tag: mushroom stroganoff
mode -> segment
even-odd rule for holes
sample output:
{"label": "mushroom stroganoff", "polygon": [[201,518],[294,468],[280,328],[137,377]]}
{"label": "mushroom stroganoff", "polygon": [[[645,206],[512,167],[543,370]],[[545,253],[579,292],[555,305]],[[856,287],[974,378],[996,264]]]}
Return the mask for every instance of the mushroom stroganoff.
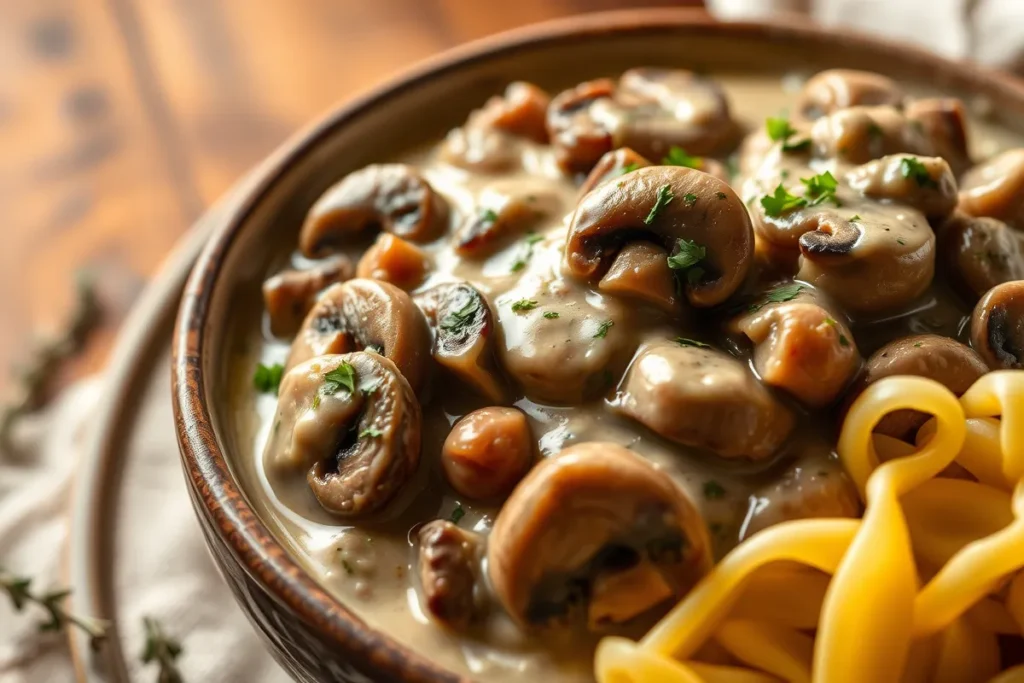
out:
{"label": "mushroom stroganoff", "polygon": [[[434,148],[367,166],[341,177],[310,207],[289,262],[264,282],[265,333],[257,379],[260,421],[250,470],[265,494],[257,504],[318,577],[360,616],[453,670],[482,680],[643,681],[810,680],[824,680],[831,645],[813,641],[816,622],[789,628],[762,658],[747,652],[770,624],[750,608],[715,631],[726,608],[692,607],[736,563],[735,554],[766,539],[809,533],[801,520],[835,520],[833,546],[855,555],[850,539],[870,528],[872,491],[841,447],[855,423],[898,460],[945,430],[942,411],[1001,370],[1020,369],[1024,358],[1024,150],[993,143],[983,122],[970,121],[963,101],[912,93],[880,74],[827,70],[788,88],[651,66],[583,83],[557,94],[520,81],[487,102]],[[860,417],[908,375],[923,379],[907,392],[945,391],[929,401],[894,403],[873,422]],[[777,564],[796,573],[819,614],[831,571]],[[952,452],[938,477],[962,484],[987,480]],[[1011,620],[999,585],[986,591],[992,612]],[[899,651],[883,680],[903,680],[907,652]],[[677,637],[676,604],[701,636]],[[1004,657],[986,677],[1009,665],[1019,647],[1004,640]],[[917,581],[924,583],[938,568],[919,558]],[[644,647],[654,640],[664,645],[658,659]],[[949,544],[967,544],[969,524]],[[770,603],[768,579],[757,586]]]}

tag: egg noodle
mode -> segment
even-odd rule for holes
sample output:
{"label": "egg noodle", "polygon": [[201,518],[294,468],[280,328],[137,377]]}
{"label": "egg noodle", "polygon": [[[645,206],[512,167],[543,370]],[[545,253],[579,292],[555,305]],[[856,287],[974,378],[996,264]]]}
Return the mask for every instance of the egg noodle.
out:
{"label": "egg noodle", "polygon": [[[885,378],[873,384],[852,404],[841,431],[837,452],[866,504],[863,519],[810,519],[782,523],[758,533],[729,553],[683,600],[638,643],[615,636],[601,640],[594,669],[600,683],[763,683],[781,681],[825,683],[1024,682],[1024,665],[1001,672],[998,635],[1024,633],[1024,547],[1024,371],[995,371],[982,376],[960,399],[935,380],[905,376]],[[935,416],[918,433],[916,446],[871,432],[886,413],[909,408]],[[976,481],[962,476],[965,469]]]}

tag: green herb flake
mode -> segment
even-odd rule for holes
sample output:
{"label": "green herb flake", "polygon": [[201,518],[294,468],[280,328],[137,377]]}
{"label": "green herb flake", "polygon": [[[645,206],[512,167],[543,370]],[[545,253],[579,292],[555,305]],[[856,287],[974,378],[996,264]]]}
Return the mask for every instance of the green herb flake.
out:
{"label": "green herb flake", "polygon": [[441,322],[441,329],[454,334],[460,333],[473,322],[480,309],[479,299],[473,295],[464,303],[462,307],[447,314]]}
{"label": "green herb flake", "polygon": [[342,558],[341,563],[346,573],[350,575],[354,574],[354,569],[347,560],[343,559]]}
{"label": "green herb flake", "polygon": [[845,335],[841,334],[839,336],[839,342],[842,347],[849,347],[850,343],[848,339]]}
{"label": "green herb flake", "polygon": [[319,407],[321,403],[321,395],[318,391],[314,396],[312,403],[312,410],[316,411]]}
{"label": "green herb flake", "polygon": [[769,303],[780,303],[787,302],[793,299],[804,289],[804,285],[793,283],[781,285],[774,288],[767,293],[764,301],[753,304],[746,309],[750,312],[755,312],[759,310]]}
{"label": "green herb flake", "polygon": [[856,222],[861,220],[861,218],[858,213],[857,215],[852,216],[849,220],[851,222]]}
{"label": "green herb flake", "polygon": [[791,210],[807,206],[807,200],[802,197],[798,197],[789,193],[781,183],[776,188],[773,195],[766,195],[761,197],[760,203],[767,216],[772,217],[779,217]]}
{"label": "green herb flake", "polygon": [[898,237],[896,240],[898,244],[903,245],[907,244],[906,243],[904,239],[902,237]]}
{"label": "green herb flake", "polygon": [[518,272],[525,268],[533,255],[533,249],[534,245],[544,240],[544,236],[534,233],[529,233],[524,239],[525,246],[521,254],[513,263],[511,270],[513,272]]}
{"label": "green herb flake", "polygon": [[623,166],[620,171],[619,175],[624,175],[632,172],[638,169],[639,167],[638,163],[632,162]]}
{"label": "green herb flake", "polygon": [[519,257],[516,261],[514,261],[511,267],[511,272],[518,272],[524,269],[527,265],[526,261]]}
{"label": "green herb flake", "polygon": [[537,301],[524,298],[516,301],[511,304],[511,311],[516,312],[528,311],[537,307],[538,303]]}
{"label": "green herb flake", "polygon": [[544,236],[536,233],[528,233],[524,240],[527,245],[531,246],[540,242],[544,240]]}
{"label": "green herb flake", "polygon": [[688,154],[682,148],[675,146],[671,146],[668,153],[662,160],[662,164],[676,166],[692,168],[699,170],[703,168],[704,164],[703,158],[699,156],[692,156]]}
{"label": "green herb flake", "polygon": [[916,348],[920,348],[922,347],[922,343],[921,342],[917,342],[912,345]]}
{"label": "green herb flake", "polygon": [[837,322],[833,319],[829,317],[827,317],[824,321],[826,325],[830,326],[831,327],[835,327],[837,326]]}
{"label": "green herb flake", "polygon": [[725,496],[726,492],[725,488],[717,482],[713,480],[708,480],[703,487],[703,492],[705,497],[710,500],[715,500],[723,498]]}
{"label": "green herb flake", "polygon": [[665,184],[658,188],[655,202],[649,213],[644,220],[645,225],[651,225],[657,216],[674,198],[671,188],[669,184]]}
{"label": "green herb flake", "polygon": [[670,269],[676,270],[685,271],[695,266],[706,257],[706,247],[690,240],[682,239],[678,239],[675,253],[667,257],[667,262]]}
{"label": "green herb flake", "polygon": [[900,163],[900,170],[904,178],[911,179],[917,183],[919,187],[932,188],[938,188],[938,184],[931,176],[926,166],[920,161],[913,157],[904,157]]}
{"label": "green herb flake", "polygon": [[497,222],[499,217],[497,213],[492,209],[485,209],[480,216],[481,221],[489,224],[493,224]]}
{"label": "green herb flake", "polygon": [[811,146],[811,142],[810,138],[804,138],[792,143],[787,142],[782,144],[782,150],[785,152],[803,152],[809,150]]}
{"label": "green herb flake", "polygon": [[614,322],[610,320],[606,320],[601,322],[596,332],[593,336],[593,338],[605,338],[609,329],[614,325]]}
{"label": "green herb flake", "polygon": [[360,432],[358,436],[359,438],[368,437],[373,438],[377,438],[383,435],[382,431],[375,428],[366,428]]}
{"label": "green herb flake", "polygon": [[688,193],[683,196],[684,203],[689,206],[693,206],[697,200],[698,196],[692,193]]}
{"label": "green herb flake", "polygon": [[561,315],[555,311],[548,311],[543,313],[543,317],[547,319],[558,319]]}
{"label": "green herb flake", "polygon": [[786,140],[793,135],[797,133],[796,129],[792,128],[787,118],[781,117],[769,117],[766,121],[766,129],[770,139],[777,142]]}
{"label": "green herb flake", "polygon": [[727,199],[727,195],[723,192],[719,191],[720,192],[716,192],[716,198],[721,201]]}
{"label": "green herb flake", "polygon": [[683,337],[677,337],[673,340],[681,346],[687,347],[702,348],[711,348],[709,344],[692,339]]}
{"label": "green herb flake", "polygon": [[253,385],[260,393],[277,393],[283,376],[284,368],[282,364],[276,363],[269,366],[259,363],[255,371],[253,378]]}
{"label": "green herb flake", "polygon": [[324,382],[320,393],[326,395],[331,395],[335,394],[343,388],[351,394],[356,392],[356,373],[354,367],[346,361],[342,361],[337,368],[326,373],[323,375]]}
{"label": "green herb flake", "polygon": [[805,198],[809,200],[808,206],[815,206],[827,201],[831,201],[838,206],[839,202],[835,195],[838,185],[837,181],[833,175],[828,171],[808,178],[802,178],[801,181],[806,187]]}
{"label": "green herb flake", "polygon": [[450,520],[453,524],[458,525],[460,521],[465,515],[465,511],[462,506],[461,503],[457,503],[450,516]]}

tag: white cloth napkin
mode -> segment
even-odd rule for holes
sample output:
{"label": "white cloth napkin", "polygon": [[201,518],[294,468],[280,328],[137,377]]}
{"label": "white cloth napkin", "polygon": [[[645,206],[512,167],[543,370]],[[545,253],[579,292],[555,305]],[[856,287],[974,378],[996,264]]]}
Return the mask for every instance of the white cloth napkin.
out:
{"label": "white cloth napkin", "polygon": [[[128,583],[117,587],[126,604],[121,606],[121,628],[132,673],[136,680],[154,680],[155,671],[141,672],[135,656],[144,643],[139,623],[143,615],[159,616],[170,633],[180,636],[186,651],[179,662],[186,681],[210,683],[268,683],[287,680],[283,673],[269,658],[222,583],[206,553],[181,479],[171,421],[169,386],[157,383],[165,398],[141,418],[146,424],[146,440],[126,475],[133,480],[124,515],[129,537],[142,539],[140,547],[119,549],[118,562],[128,563],[121,574]],[[70,387],[49,409],[24,421],[18,435],[27,456],[13,460],[0,459],[0,564],[13,573],[32,575],[42,587],[59,584],[59,570],[66,534],[66,514],[81,429],[86,428],[91,408],[100,397],[101,383],[93,378]],[[1017,68],[1024,64],[1024,0],[706,0],[710,10],[725,18],[776,16],[783,11],[805,13],[827,25],[844,25],[917,43],[948,56]],[[0,683],[32,683],[73,680],[63,637],[55,634],[39,636],[32,618],[14,612],[0,594]],[[155,525],[140,533],[137,525]]]}

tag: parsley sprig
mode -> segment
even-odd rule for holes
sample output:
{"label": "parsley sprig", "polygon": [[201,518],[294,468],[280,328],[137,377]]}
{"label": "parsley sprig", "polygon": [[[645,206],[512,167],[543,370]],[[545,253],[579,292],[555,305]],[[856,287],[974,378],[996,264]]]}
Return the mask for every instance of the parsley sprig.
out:
{"label": "parsley sprig", "polygon": [[926,166],[919,160],[913,157],[903,157],[900,163],[900,171],[904,178],[915,180],[919,187],[930,188],[934,189],[938,187],[938,183],[933,179]]}
{"label": "parsley sprig", "polygon": [[674,195],[669,184],[665,184],[658,188],[655,202],[644,220],[645,225],[651,225],[660,212],[674,199]]}
{"label": "parsley sprig", "polygon": [[265,365],[259,362],[253,376],[253,384],[257,391],[264,393],[277,393],[282,379],[284,368],[282,364],[276,363],[269,365]]}
{"label": "parsley sprig", "polygon": [[523,298],[516,301],[511,304],[511,311],[516,312],[528,311],[537,307],[538,303],[536,300],[527,299]]}
{"label": "parsley sprig", "polygon": [[828,171],[808,178],[802,178],[801,181],[806,187],[805,196],[808,200],[808,206],[815,206],[827,201],[833,201],[838,207],[839,203],[835,195],[838,186],[837,179]]}
{"label": "parsley sprig", "polygon": [[780,183],[776,188],[772,195],[761,196],[760,203],[767,216],[772,217],[778,217],[792,210],[805,207],[807,204],[807,200],[789,193],[784,186]]}
{"label": "parsley sprig", "polygon": [[450,333],[457,334],[461,332],[474,321],[480,309],[480,303],[476,297],[470,297],[459,309],[450,311],[442,320],[440,326],[442,330]]}
{"label": "parsley sprig", "polygon": [[67,589],[53,589],[40,593],[32,590],[33,579],[29,577],[11,575],[0,569],[0,590],[7,595],[15,610],[21,612],[29,605],[35,605],[45,613],[46,620],[39,623],[39,630],[43,632],[60,631],[70,626],[76,627],[89,636],[91,645],[96,648],[107,635],[110,624],[103,620],[75,615],[68,612],[64,606],[64,601],[71,591]]}
{"label": "parsley sprig", "polygon": [[764,300],[753,304],[748,307],[748,312],[755,312],[759,310],[769,303],[780,303],[787,302],[793,299],[804,289],[804,285],[797,283],[789,283],[774,287],[765,296]]}
{"label": "parsley sprig", "polygon": [[323,396],[331,396],[337,393],[342,389],[346,389],[350,394],[354,394],[356,390],[356,372],[353,366],[346,361],[342,361],[337,368],[327,372],[323,376],[323,383],[314,397],[312,409],[316,410],[319,406]]}
{"label": "parsley sprig", "polygon": [[799,179],[806,189],[803,197],[792,195],[780,182],[772,195],[761,196],[760,203],[768,217],[779,217],[794,209],[817,206],[828,200],[839,206],[839,201],[835,194],[839,184],[829,170],[811,177]]}
{"label": "parsley sprig", "polygon": [[790,125],[789,120],[784,117],[769,117],[766,121],[766,130],[771,140],[777,142],[782,142],[782,147],[783,151],[790,152],[803,151],[810,147],[810,138],[805,138],[801,139],[794,142],[790,142],[791,138],[800,132]]}
{"label": "parsley sprig", "polygon": [[699,156],[691,156],[683,149],[677,146],[671,146],[668,153],[662,160],[662,164],[691,168],[701,170],[704,165],[704,159]]}
{"label": "parsley sprig", "polygon": [[178,640],[166,634],[161,624],[155,619],[144,616],[143,621],[146,639],[143,651],[140,656],[141,661],[145,664],[155,663],[158,667],[157,683],[182,683],[183,679],[177,665],[177,660],[183,652],[183,648]]}
{"label": "parsley sprig", "polygon": [[667,257],[667,261],[669,268],[685,276],[689,284],[696,284],[703,276],[706,270],[698,264],[706,257],[706,247],[691,240],[679,239],[676,245],[675,252]]}

